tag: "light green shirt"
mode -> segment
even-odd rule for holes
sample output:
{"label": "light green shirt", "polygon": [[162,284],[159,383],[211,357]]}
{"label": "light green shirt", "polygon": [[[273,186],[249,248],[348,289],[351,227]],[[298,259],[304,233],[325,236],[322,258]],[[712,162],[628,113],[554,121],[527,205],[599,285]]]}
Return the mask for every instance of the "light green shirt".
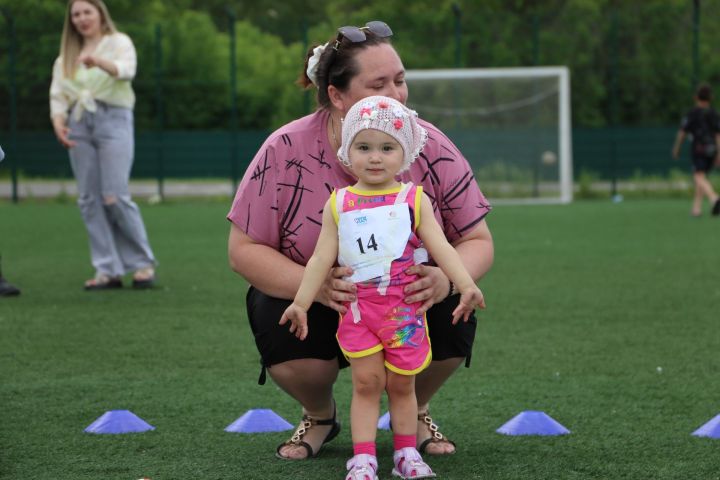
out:
{"label": "light green shirt", "polygon": [[92,112],[96,111],[96,100],[115,106],[133,109],[135,101],[135,95],[132,89],[131,82],[135,75],[137,62],[135,49],[131,39],[126,35],[120,32],[104,36],[92,54],[103,59],[113,62],[117,69],[118,75],[114,77],[99,67],[88,68],[81,64],[77,69],[74,78],[65,78],[63,71],[63,64],[62,57],[57,58],[53,67],[53,75],[50,91],[50,118],[57,116],[66,117],[72,108],[71,114],[76,121],[80,119],[85,110]]}

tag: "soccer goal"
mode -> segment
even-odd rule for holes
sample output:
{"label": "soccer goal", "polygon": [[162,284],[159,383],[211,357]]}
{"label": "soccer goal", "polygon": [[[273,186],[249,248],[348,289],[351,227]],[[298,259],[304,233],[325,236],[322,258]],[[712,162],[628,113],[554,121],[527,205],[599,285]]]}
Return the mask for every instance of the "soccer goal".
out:
{"label": "soccer goal", "polygon": [[408,104],[424,119],[436,125],[456,144],[470,163],[483,192],[494,203],[569,203],[573,193],[569,70],[565,67],[527,67],[520,68],[424,70],[409,70],[406,76],[410,93]]}

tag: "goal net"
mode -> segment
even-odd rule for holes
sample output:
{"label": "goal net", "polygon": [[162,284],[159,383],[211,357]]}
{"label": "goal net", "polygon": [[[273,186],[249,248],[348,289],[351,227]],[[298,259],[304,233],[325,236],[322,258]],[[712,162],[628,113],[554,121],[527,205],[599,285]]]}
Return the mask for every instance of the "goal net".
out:
{"label": "goal net", "polygon": [[409,70],[406,77],[410,92],[408,103],[422,118],[432,123],[445,133],[458,147],[470,163],[483,192],[493,203],[569,203],[573,198],[569,74],[567,67],[528,67],[524,68],[424,70]]}

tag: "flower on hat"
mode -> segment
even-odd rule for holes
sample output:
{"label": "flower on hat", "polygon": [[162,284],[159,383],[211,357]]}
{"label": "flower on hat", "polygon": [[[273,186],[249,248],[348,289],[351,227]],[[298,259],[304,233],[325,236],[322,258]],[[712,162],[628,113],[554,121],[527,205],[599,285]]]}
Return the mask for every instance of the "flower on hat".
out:
{"label": "flower on hat", "polygon": [[372,109],[372,107],[368,106],[366,106],[361,109],[359,113],[361,119],[375,119],[377,116],[377,111]]}
{"label": "flower on hat", "polygon": [[394,119],[393,126],[394,126],[396,130],[400,130],[403,126],[403,121],[400,119],[396,119],[395,121]]}
{"label": "flower on hat", "polygon": [[389,107],[388,103],[384,101],[380,101],[378,104],[378,107],[382,109],[385,109]]}

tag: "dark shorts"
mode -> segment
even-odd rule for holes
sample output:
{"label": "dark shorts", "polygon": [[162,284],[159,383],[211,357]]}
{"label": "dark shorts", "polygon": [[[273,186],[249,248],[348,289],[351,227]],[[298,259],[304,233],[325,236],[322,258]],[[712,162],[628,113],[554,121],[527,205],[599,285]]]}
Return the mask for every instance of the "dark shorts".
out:
{"label": "dark shorts", "polygon": [[[339,313],[319,303],[313,303],[308,313],[309,334],[303,342],[289,332],[289,326],[278,324],[284,310],[290,305],[291,301],[268,296],[251,286],[247,294],[247,313],[261,359],[262,368],[259,383],[265,383],[265,368],[286,361],[308,358],[329,360],[337,358],[341,368],[348,366],[335,337],[339,319]],[[466,366],[469,366],[477,323],[476,316],[472,315],[467,323],[460,322],[456,325],[452,325],[452,312],[458,304],[459,295],[455,295],[432,307],[426,315],[431,343],[433,360],[442,360],[461,357],[466,358]]]}
{"label": "dark shorts", "polygon": [[715,158],[713,157],[707,158],[709,157],[692,157],[693,172],[702,172],[709,173],[712,169],[714,164]]}

